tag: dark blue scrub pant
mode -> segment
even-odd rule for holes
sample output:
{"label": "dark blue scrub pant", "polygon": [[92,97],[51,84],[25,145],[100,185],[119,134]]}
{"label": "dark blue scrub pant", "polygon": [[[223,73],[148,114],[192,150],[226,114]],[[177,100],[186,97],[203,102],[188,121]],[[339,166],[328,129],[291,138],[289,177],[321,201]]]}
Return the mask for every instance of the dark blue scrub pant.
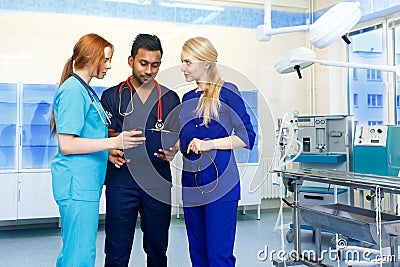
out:
{"label": "dark blue scrub pant", "polygon": [[189,249],[191,261],[193,267],[230,267],[235,266],[236,259],[233,253],[236,229],[237,211],[238,201],[231,201],[229,202],[220,202],[207,204],[199,206],[184,207],[184,215],[189,244]]}
{"label": "dark blue scrub pant", "polygon": [[[171,204],[161,202],[149,195],[144,190],[116,187],[110,186],[106,186],[106,213],[105,232],[106,236],[105,243],[105,267],[111,267],[116,266],[120,267],[128,265],[133,242],[138,212],[140,215],[140,224],[143,235],[143,248],[147,256],[147,267],[167,267],[167,258],[166,254],[168,243],[168,234],[171,218]],[[170,196],[170,190],[165,190],[165,194]],[[150,194],[152,190],[149,190]]]}

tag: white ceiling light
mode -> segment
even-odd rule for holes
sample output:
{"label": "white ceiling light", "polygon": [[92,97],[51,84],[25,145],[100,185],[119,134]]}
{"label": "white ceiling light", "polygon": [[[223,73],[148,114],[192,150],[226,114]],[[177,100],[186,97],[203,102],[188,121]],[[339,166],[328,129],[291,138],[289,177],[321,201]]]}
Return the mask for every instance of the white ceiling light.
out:
{"label": "white ceiling light", "polygon": [[353,68],[364,69],[372,69],[396,73],[397,76],[400,76],[400,66],[381,65],[367,64],[344,62],[336,61],[318,60],[314,51],[305,47],[301,47],[292,50],[286,53],[275,66],[276,71],[281,74],[290,73],[296,71],[300,79],[301,77],[300,70],[308,67],[315,63],[319,63],[321,65],[339,67]]}
{"label": "white ceiling light", "polygon": [[361,19],[360,2],[340,2],[323,14],[316,22],[311,25],[305,25],[272,29],[271,24],[271,0],[266,0],[264,4],[264,25],[259,25],[256,30],[256,36],[259,41],[269,41],[273,35],[278,34],[294,32],[309,31],[309,37],[312,45],[318,48],[324,48],[330,45],[342,37],[349,43],[348,39],[343,36],[358,23],[357,22]]}

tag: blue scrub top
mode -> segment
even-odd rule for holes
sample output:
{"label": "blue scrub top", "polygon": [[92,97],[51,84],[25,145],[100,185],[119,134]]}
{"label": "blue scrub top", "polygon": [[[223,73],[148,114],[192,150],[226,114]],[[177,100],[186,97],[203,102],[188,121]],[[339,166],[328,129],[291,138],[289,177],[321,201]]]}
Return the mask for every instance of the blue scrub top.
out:
{"label": "blue scrub top", "polygon": [[[131,159],[129,163],[117,168],[109,162],[107,168],[105,184],[109,186],[138,189],[170,189],[172,177],[169,163],[154,156],[152,151],[148,151],[147,148],[153,140],[147,139],[146,143],[130,149],[125,150],[125,157]],[[137,94],[133,91],[132,96],[126,83],[119,95],[119,89],[123,83],[119,84],[106,90],[102,94],[101,101],[105,110],[112,115],[110,128],[120,132],[127,130],[142,128],[154,128],[157,121],[158,91],[155,86],[145,103],[142,102]],[[175,131],[179,131],[179,117],[180,99],[176,92],[175,92],[160,84],[162,99],[162,118],[165,125],[164,129]],[[132,111],[130,100],[133,100],[134,111],[129,115],[124,117],[119,113]]]}
{"label": "blue scrub top", "polygon": [[[54,197],[56,201],[65,199],[69,199],[91,201],[99,201],[103,186],[108,158],[108,150],[86,154],[63,155],[58,147],[58,152],[54,157],[51,164],[52,182]],[[99,139],[108,137],[108,129],[103,122],[107,120],[97,101],[92,102],[87,91],[81,82],[74,77],[69,77],[61,86],[58,90],[54,98],[54,112],[57,134],[71,134],[83,138]]]}
{"label": "blue scrub top", "polygon": [[[216,201],[231,201],[240,199],[240,178],[234,155],[233,150],[213,150],[199,155],[192,152],[188,154],[184,153],[183,161],[184,167],[182,172],[183,200],[186,205],[208,203]],[[180,114],[181,136],[181,149],[185,152],[189,143],[194,137],[203,140],[227,137],[233,134],[237,136],[246,144],[246,148],[252,149],[256,135],[251,124],[250,117],[246,110],[243,100],[237,87],[231,83],[225,82],[220,92],[220,107],[218,111],[219,117],[211,119],[207,127],[202,122],[203,118],[196,117],[195,111],[202,92],[197,92],[192,90],[184,95],[182,101],[182,106]],[[198,185],[203,191],[199,190]]]}

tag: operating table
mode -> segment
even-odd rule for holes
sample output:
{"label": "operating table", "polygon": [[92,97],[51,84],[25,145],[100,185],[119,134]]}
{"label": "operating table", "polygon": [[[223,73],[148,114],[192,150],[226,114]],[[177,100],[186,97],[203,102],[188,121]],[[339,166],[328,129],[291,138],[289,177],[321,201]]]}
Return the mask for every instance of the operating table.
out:
{"label": "operating table", "polygon": [[[377,230],[376,211],[338,203],[326,205],[302,206],[299,202],[299,190],[304,180],[348,187],[352,189],[356,189],[371,190],[375,195],[383,197],[384,193],[400,194],[400,178],[394,177],[373,175],[332,170],[310,169],[293,169],[278,172],[281,177],[287,189],[292,192],[292,215],[294,235],[294,250],[297,256],[284,260],[272,260],[275,266],[303,265],[312,266],[328,266],[320,259],[321,247],[321,229],[340,234],[356,240],[367,242],[373,245],[390,246],[392,256],[390,266],[399,266],[398,259],[398,243],[397,238],[400,233],[400,216],[384,213],[381,212],[380,235],[377,234]],[[302,255],[301,247],[300,216],[308,224],[315,227],[316,257],[312,258]]]}

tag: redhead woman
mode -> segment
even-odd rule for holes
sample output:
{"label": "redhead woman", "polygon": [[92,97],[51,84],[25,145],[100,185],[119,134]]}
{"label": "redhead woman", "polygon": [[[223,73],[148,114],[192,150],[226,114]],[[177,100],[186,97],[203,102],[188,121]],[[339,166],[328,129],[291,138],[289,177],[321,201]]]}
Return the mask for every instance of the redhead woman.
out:
{"label": "redhead woman", "polygon": [[51,121],[52,133],[57,135],[59,148],[51,163],[53,194],[59,208],[62,223],[61,232],[63,244],[57,259],[57,267],[94,266],[96,253],[96,239],[98,227],[99,206],[108,158],[108,150],[116,148],[131,148],[143,143],[145,137],[134,137],[139,131],[125,131],[117,137],[108,138],[108,131],[109,119],[101,105],[95,92],[89,85],[92,78],[103,79],[111,67],[111,61],[113,53],[113,45],[99,35],[91,33],[81,37],[74,47],[72,55],[65,64],[57,92],[54,98],[53,112]]}

